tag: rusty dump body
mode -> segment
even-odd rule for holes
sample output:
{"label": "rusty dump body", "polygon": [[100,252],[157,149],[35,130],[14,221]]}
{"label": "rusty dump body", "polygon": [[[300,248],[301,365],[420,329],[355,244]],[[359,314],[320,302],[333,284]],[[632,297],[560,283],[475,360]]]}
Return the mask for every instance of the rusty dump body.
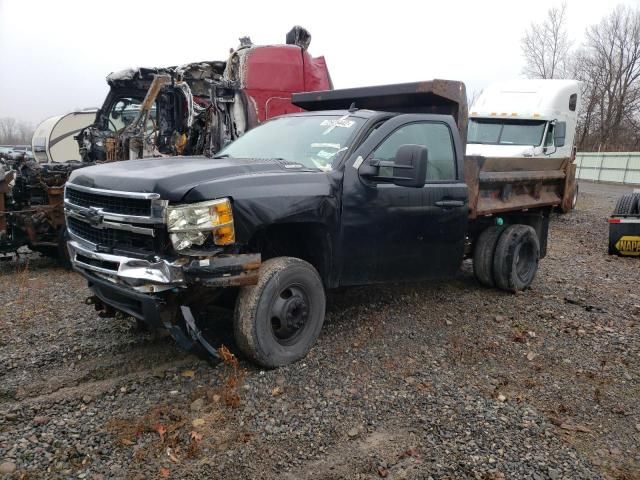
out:
{"label": "rusty dump body", "polygon": [[570,158],[508,158],[469,156],[465,158],[464,170],[465,180],[469,189],[469,217],[474,219],[484,216],[547,207],[558,207],[565,211],[571,210],[571,193],[574,188],[575,177],[574,173],[575,167]]}

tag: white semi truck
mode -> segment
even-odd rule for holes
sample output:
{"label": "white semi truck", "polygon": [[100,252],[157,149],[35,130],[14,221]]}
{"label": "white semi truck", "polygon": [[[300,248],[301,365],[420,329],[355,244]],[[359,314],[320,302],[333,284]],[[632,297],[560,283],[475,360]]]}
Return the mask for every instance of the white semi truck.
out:
{"label": "white semi truck", "polygon": [[[470,110],[466,154],[490,157],[551,157],[568,158],[575,162],[575,137],[577,117],[580,108],[581,82],[574,80],[519,80],[495,83],[486,88],[473,104]],[[573,207],[577,200],[578,188],[576,182],[575,186]]]}

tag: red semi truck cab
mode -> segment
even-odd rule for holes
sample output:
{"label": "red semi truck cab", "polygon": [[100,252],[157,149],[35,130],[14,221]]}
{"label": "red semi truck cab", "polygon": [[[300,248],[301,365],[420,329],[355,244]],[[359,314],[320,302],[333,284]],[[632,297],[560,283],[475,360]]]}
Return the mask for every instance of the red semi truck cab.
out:
{"label": "red semi truck cab", "polygon": [[333,87],[324,56],[313,57],[308,51],[311,35],[301,27],[294,27],[287,35],[287,44],[254,46],[248,38],[243,38],[239,47],[232,51],[227,61],[208,61],[163,68],[146,68],[128,69],[110,74],[107,78],[110,90],[101,109],[97,113],[95,123],[81,131],[77,138],[82,159],[90,163],[158,156],[213,154],[246,131],[269,118],[303,111],[291,103],[292,93],[329,90]]}
{"label": "red semi truck cab", "polygon": [[254,106],[257,121],[261,122],[267,119],[284,114],[304,111],[291,103],[291,94],[309,91],[319,91],[331,89],[332,85],[324,57],[313,57],[306,51],[295,45],[272,45],[255,47],[245,51],[243,56],[246,69],[242,76],[242,90]]}

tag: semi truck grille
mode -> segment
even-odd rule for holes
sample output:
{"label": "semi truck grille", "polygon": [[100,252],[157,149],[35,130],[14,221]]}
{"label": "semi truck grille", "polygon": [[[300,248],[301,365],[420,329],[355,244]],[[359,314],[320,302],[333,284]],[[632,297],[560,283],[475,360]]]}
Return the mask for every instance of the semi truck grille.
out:
{"label": "semi truck grille", "polygon": [[123,215],[138,216],[142,216],[147,217],[151,215],[151,200],[147,199],[122,197],[105,195],[77,190],[67,186],[65,195],[68,202],[74,205],[87,208],[92,207],[98,208],[105,212]]}
{"label": "semi truck grille", "polygon": [[67,222],[68,228],[72,234],[88,242],[98,245],[109,247],[142,250],[154,252],[154,238],[147,235],[122,230],[106,228],[99,229],[93,227],[87,223],[72,217],[68,217]]}

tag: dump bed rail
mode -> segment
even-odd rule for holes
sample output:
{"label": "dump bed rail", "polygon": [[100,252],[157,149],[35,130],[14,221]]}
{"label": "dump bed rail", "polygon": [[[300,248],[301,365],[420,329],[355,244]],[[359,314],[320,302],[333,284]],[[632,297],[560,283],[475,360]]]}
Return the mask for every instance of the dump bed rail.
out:
{"label": "dump bed rail", "polygon": [[533,157],[525,158],[507,158],[468,156],[465,160],[465,180],[469,188],[469,215],[472,220],[481,216],[520,210],[558,206],[565,211],[570,211],[575,178],[575,166],[570,158]]}

